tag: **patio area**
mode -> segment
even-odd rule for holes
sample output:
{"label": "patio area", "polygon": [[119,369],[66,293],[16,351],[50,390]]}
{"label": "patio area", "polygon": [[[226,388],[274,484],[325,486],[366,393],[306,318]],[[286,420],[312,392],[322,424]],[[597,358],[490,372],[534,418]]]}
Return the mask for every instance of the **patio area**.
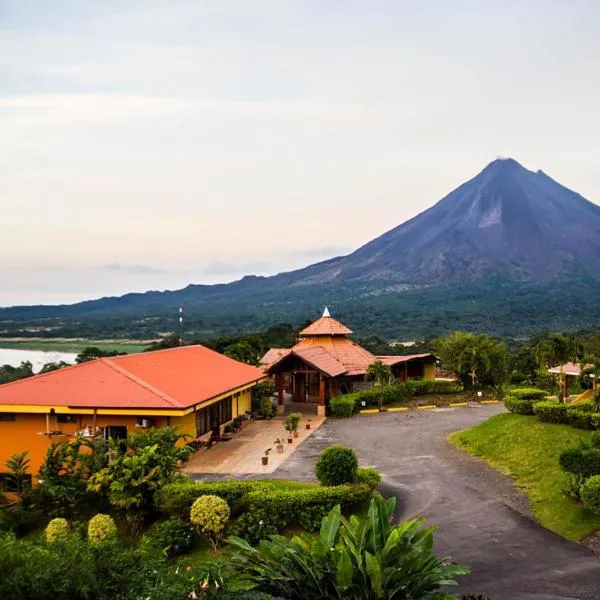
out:
{"label": "patio area", "polygon": [[[302,418],[298,431],[299,436],[290,445],[287,441],[288,434],[284,427],[284,417],[277,417],[270,420],[252,421],[247,425],[229,441],[218,443],[210,449],[199,451],[187,462],[183,470],[187,474],[270,474],[287,460],[305,440],[317,429],[321,426],[326,418],[311,415],[311,428],[306,430],[307,417]],[[284,452],[281,454],[276,451],[274,440],[278,438],[284,439]],[[268,465],[262,465],[261,458],[267,448],[271,448]]]}

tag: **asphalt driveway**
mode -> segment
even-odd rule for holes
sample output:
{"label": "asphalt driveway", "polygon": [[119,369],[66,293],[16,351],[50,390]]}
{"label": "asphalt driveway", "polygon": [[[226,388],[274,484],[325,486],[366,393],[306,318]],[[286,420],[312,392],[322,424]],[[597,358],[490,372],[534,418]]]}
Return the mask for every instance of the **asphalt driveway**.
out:
{"label": "asphalt driveway", "polygon": [[397,496],[399,517],[403,518],[424,515],[430,523],[438,525],[437,551],[471,567],[472,573],[461,581],[460,591],[485,594],[493,600],[554,600],[559,599],[596,600],[600,599],[600,561],[584,546],[570,542],[541,527],[532,519],[526,498],[516,491],[510,479],[488,468],[484,463],[457,450],[446,441],[448,433],[466,428],[504,410],[501,406],[494,405],[392,414],[360,415],[348,420],[329,419],[272,475],[279,478],[312,479],[315,461],[322,449],[336,442],[355,448],[362,465],[375,466],[383,475],[382,494]]}

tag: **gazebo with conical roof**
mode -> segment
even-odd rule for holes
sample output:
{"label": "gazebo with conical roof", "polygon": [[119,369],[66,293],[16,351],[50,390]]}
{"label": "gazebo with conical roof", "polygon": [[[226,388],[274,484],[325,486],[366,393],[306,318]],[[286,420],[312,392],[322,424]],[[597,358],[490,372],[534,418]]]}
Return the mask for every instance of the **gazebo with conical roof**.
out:
{"label": "gazebo with conical roof", "polygon": [[298,342],[291,349],[273,348],[266,353],[261,360],[261,364],[267,373],[274,376],[278,394],[279,404],[283,404],[285,393],[289,394],[292,402],[317,404],[317,414],[324,414],[330,398],[341,393],[350,392],[365,385],[365,375],[370,365],[379,360],[389,365],[395,377],[400,380],[410,378],[420,379],[424,378],[435,379],[435,357],[430,354],[406,356],[376,356],[349,338],[352,333],[350,329],[332,317],[326,306],[322,316],[300,332]]}

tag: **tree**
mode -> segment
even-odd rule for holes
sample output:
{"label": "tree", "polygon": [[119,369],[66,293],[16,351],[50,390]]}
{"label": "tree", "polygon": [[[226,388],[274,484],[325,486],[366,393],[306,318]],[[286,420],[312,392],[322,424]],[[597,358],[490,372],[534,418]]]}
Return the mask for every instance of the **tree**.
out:
{"label": "tree", "polygon": [[33,366],[31,362],[28,361],[24,361],[17,367],[7,364],[0,367],[0,384],[9,382],[33,376]]}
{"label": "tree", "polygon": [[31,475],[29,474],[30,462],[28,457],[29,451],[25,451],[20,453],[13,453],[5,463],[8,470],[7,482],[11,490],[19,496],[22,499],[25,494],[31,487]]}
{"label": "tree", "polygon": [[242,362],[256,366],[259,362],[261,357],[264,353],[254,347],[249,342],[241,341],[232,344],[226,347],[223,353],[230,358]]}
{"label": "tree", "polygon": [[176,478],[180,463],[188,458],[193,449],[177,443],[186,436],[178,433],[175,428],[165,427],[131,435],[126,442],[111,440],[109,451],[110,460],[108,465],[90,477],[87,488],[93,491],[106,494],[111,505],[124,515],[132,534],[137,535],[144,523],[154,510],[154,495],[156,491]]}
{"label": "tree", "polygon": [[323,520],[319,535],[315,538],[306,534],[293,537],[274,536],[261,540],[257,549],[241,538],[229,538],[229,542],[235,549],[230,558],[230,567],[241,576],[248,589],[291,600],[314,600],[323,598],[370,599],[408,599],[443,598],[440,587],[455,585],[454,577],[466,574],[469,570],[453,563],[447,558],[440,558],[433,554],[433,534],[436,528],[424,526],[424,519],[416,519],[395,525],[391,524],[396,502],[395,497],[385,500],[379,496],[372,498],[366,517],[351,516],[348,520],[343,517],[338,505]]}
{"label": "tree", "polygon": [[76,363],[79,364],[93,360],[103,357],[110,357],[119,356],[127,354],[126,352],[111,351],[107,350],[103,350],[97,347],[93,346],[89,346],[84,348],[76,357]]}
{"label": "tree", "polygon": [[[393,379],[392,371],[390,366],[385,364],[380,360],[378,360],[369,365],[365,375],[365,380],[374,382],[374,386],[380,388],[391,383]],[[383,398],[382,393],[379,396],[379,409],[382,410]]]}
{"label": "tree", "polygon": [[56,362],[45,363],[42,367],[39,373],[44,373],[53,371],[61,369],[72,365],[71,364],[61,360],[62,361]]}
{"label": "tree", "polygon": [[438,354],[445,368],[449,369],[454,372],[456,376],[460,378],[465,387],[473,387],[477,385],[492,386],[502,384],[507,376],[508,352],[503,341],[488,336],[462,332],[455,332],[446,338],[438,340],[436,345]]}

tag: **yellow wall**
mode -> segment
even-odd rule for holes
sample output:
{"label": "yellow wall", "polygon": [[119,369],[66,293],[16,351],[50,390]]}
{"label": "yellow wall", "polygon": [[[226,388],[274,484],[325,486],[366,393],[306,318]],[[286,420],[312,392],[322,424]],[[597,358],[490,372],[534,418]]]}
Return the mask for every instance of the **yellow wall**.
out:
{"label": "yellow wall", "polygon": [[[50,431],[61,431],[64,435],[43,436],[47,429],[46,415],[50,408],[38,406],[16,407],[12,408],[16,413],[15,421],[0,421],[0,473],[4,470],[6,461],[12,453],[29,450],[30,472],[34,475],[38,472],[49,446],[52,442],[69,441],[69,435],[81,430],[87,425],[91,427],[93,423],[93,416],[90,410],[85,410],[85,414],[79,414],[76,410],[65,407],[56,407],[56,412],[63,414],[67,413],[75,417],[76,423],[58,423],[56,414],[50,415]],[[137,417],[147,414],[152,426],[159,427],[170,425],[178,428],[180,432],[196,438],[195,412],[192,410],[183,416],[175,416],[171,410],[161,412],[157,410],[140,411],[128,410],[129,414],[110,415],[101,413],[112,411],[98,409],[96,423],[97,427],[116,426],[126,426],[129,433],[144,430],[135,427]],[[251,385],[242,391],[234,394],[232,400],[232,415],[235,417],[251,410]],[[226,397],[222,395],[212,400],[198,405],[197,409],[203,408]],[[2,406],[0,412],[11,412],[10,406]],[[183,412],[179,409],[179,415]]]}
{"label": "yellow wall", "polygon": [[436,374],[436,364],[432,362],[430,363],[426,363],[424,367],[424,379],[427,380],[431,381],[435,380]]}
{"label": "yellow wall", "polygon": [[[69,441],[69,435],[82,429],[87,425],[91,427],[93,418],[89,415],[74,415],[77,423],[58,423],[56,415],[50,415],[50,431],[61,431],[63,435],[45,436],[47,424],[45,414],[35,414],[17,413],[14,421],[0,421],[0,471],[4,470],[5,463],[12,453],[29,450],[30,472],[35,475],[40,468],[49,446],[53,442]],[[108,416],[98,415],[96,421],[97,427],[115,426],[122,425],[127,427],[129,433],[143,430],[135,427],[136,418],[131,416]],[[152,425],[158,427],[166,426],[167,421],[166,417],[153,417]]]}

